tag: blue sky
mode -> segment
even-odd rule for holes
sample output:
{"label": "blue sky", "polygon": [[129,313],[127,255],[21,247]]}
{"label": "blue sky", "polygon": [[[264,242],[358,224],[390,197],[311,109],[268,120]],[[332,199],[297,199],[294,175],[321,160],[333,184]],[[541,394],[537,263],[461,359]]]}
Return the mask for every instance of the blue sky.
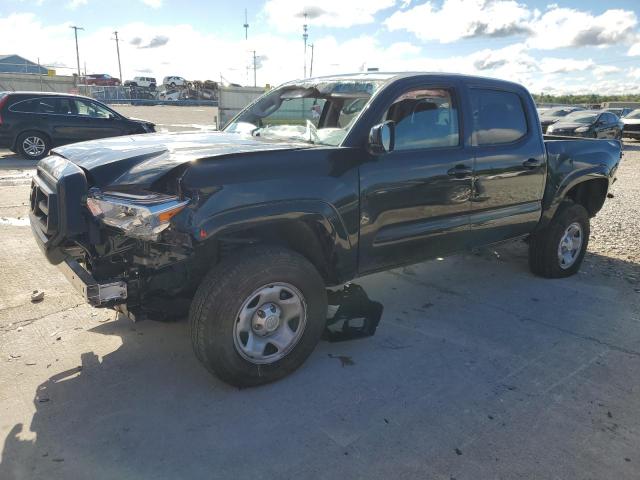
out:
{"label": "blue sky", "polygon": [[[314,44],[314,74],[328,74],[366,69],[456,71],[518,80],[536,92],[560,93],[575,92],[615,93],[640,91],[640,0],[583,1],[451,0],[276,0],[231,2],[155,0],[0,0],[0,54],[14,53],[55,66],[60,73],[70,73],[76,62],[71,24],[84,26],[80,36],[81,65],[89,71],[118,75],[112,31],[120,31],[123,73],[124,79],[139,75],[180,75],[192,79],[220,79],[247,84],[252,82],[252,50],[258,55],[258,82],[274,84],[303,75],[302,12],[308,13],[309,42]],[[249,41],[244,41],[244,8],[249,12]]]}

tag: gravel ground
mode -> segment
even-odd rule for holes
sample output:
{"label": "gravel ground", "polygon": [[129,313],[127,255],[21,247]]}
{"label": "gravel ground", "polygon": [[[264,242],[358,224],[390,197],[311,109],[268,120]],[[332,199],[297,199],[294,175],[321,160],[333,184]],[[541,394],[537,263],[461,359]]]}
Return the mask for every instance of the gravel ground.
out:
{"label": "gravel ground", "polygon": [[206,106],[190,107],[165,105],[149,106],[114,105],[110,106],[123,115],[129,117],[142,119],[156,123],[156,130],[160,132],[175,131],[210,130],[214,128],[214,121],[218,116],[218,108]]}
{"label": "gravel ground", "polygon": [[603,275],[624,277],[629,282],[635,284],[640,283],[640,141],[625,141],[624,157],[618,172],[617,181],[610,191],[614,196],[606,201],[604,207],[592,221],[591,226],[591,235],[586,262],[588,267],[597,266]]}

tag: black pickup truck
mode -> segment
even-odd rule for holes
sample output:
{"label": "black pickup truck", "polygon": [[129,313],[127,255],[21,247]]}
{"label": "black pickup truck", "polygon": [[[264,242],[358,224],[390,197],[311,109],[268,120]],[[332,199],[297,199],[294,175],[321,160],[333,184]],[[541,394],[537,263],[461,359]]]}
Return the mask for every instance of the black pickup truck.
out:
{"label": "black pickup truck", "polygon": [[265,94],[237,115],[222,132],[137,135],[75,144],[57,149],[39,163],[31,191],[31,225],[34,236],[51,263],[58,264],[92,306],[113,308],[134,319],[188,309],[194,351],[203,364],[225,381],[240,386],[259,385],[282,377],[301,365],[322,336],[327,316],[327,288],[343,285],[356,277],[471,248],[516,238],[529,242],[531,271],[548,278],[572,276],[580,267],[589,240],[589,220],[602,208],[622,156],[618,140],[543,138],[534,103],[526,88],[506,81],[447,74],[395,74],[371,73],[317,78],[287,83]]}

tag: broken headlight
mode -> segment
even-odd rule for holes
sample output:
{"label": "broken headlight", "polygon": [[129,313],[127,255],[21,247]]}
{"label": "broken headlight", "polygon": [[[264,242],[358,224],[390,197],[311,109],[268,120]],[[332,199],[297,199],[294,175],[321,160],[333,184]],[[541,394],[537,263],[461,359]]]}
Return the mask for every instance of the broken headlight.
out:
{"label": "broken headlight", "polygon": [[101,191],[93,190],[87,199],[87,206],[91,213],[105,225],[122,230],[125,235],[144,240],[157,241],[161,232],[170,225],[170,220],[188,204],[188,200],[181,201],[177,196],[148,192],[138,193]]}

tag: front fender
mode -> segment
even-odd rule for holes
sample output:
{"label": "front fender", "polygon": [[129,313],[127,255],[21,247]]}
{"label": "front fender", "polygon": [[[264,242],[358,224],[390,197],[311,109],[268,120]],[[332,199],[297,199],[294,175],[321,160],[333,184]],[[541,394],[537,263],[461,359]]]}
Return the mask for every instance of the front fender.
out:
{"label": "front fender", "polygon": [[201,242],[235,236],[245,231],[266,228],[274,228],[288,222],[301,222],[314,227],[313,231],[319,235],[323,250],[322,254],[331,273],[330,276],[339,284],[354,277],[357,268],[357,255],[349,237],[345,223],[336,209],[328,203],[320,200],[297,200],[295,201],[280,201],[249,205],[218,212],[201,218],[193,217],[192,235],[197,242]]}

